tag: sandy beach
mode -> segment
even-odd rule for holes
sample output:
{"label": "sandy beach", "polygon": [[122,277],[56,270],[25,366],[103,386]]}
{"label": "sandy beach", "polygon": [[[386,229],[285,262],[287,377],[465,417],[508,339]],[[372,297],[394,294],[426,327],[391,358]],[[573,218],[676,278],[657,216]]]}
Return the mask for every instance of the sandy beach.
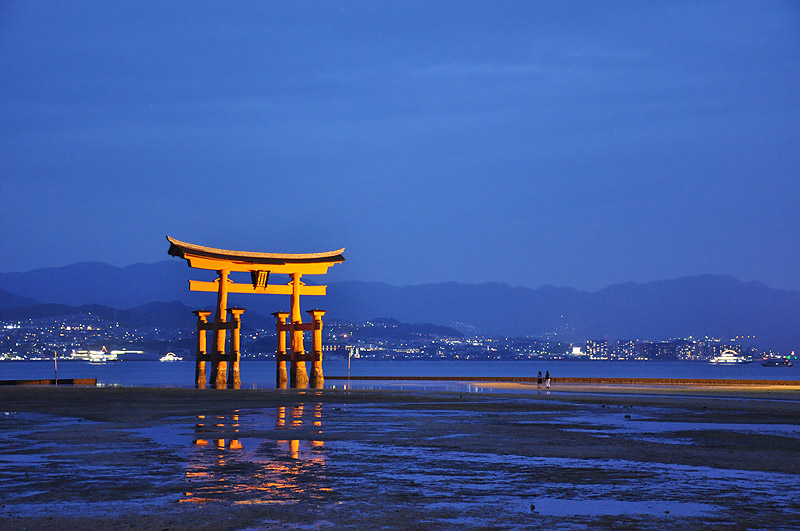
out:
{"label": "sandy beach", "polygon": [[476,382],[474,393],[378,390],[207,390],[156,388],[0,387],[0,525],[5,529],[91,528],[96,529],[540,529],[667,529],[671,528],[800,529],[800,393],[797,389],[609,386],[562,386],[546,392],[528,384]]}

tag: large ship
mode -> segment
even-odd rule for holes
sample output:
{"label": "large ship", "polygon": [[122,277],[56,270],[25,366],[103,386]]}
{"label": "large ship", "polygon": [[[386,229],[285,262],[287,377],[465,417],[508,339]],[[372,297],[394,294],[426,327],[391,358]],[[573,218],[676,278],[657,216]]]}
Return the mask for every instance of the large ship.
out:
{"label": "large ship", "polygon": [[717,356],[712,357],[709,361],[713,364],[728,365],[748,363],[752,361],[750,358],[740,355],[732,349],[725,349]]}
{"label": "large ship", "polygon": [[119,360],[117,352],[113,351],[109,353],[104,346],[102,350],[83,350],[73,351],[71,355],[72,359],[88,361],[89,363],[96,364],[100,364]]}
{"label": "large ship", "polygon": [[763,360],[761,364],[766,367],[789,367],[793,366],[793,362],[788,358],[768,358]]}

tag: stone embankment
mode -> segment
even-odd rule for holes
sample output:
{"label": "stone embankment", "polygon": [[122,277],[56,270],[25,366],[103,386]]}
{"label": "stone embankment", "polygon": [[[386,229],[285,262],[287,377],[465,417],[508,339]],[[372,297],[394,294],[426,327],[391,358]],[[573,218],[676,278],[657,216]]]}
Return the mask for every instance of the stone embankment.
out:
{"label": "stone embankment", "polygon": [[0,386],[10,386],[33,385],[83,385],[96,386],[97,382],[97,378],[86,378],[84,379],[37,379],[5,380],[0,380]]}

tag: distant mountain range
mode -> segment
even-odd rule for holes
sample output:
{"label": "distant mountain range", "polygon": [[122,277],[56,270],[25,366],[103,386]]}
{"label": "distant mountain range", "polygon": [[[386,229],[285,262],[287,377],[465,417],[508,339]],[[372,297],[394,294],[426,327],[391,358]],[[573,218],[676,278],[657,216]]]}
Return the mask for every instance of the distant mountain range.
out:
{"label": "distant mountain range", "polygon": [[[120,326],[132,328],[141,327],[155,327],[169,325],[182,328],[190,328],[196,326],[196,317],[191,313],[193,309],[178,301],[170,302],[153,302],[133,308],[121,310],[104,305],[95,304],[75,306],[53,303],[44,303],[12,308],[0,308],[0,320],[13,320],[55,318],[83,314],[90,314],[111,321],[116,321]],[[243,328],[263,328],[275,325],[273,319],[251,312],[243,323]]]}
{"label": "distant mountain range", "polygon": [[[725,338],[741,335],[756,336],[753,344],[785,350],[800,349],[800,292],[774,289],[757,282],[742,282],[730,276],[703,275],[641,284],[623,283],[594,292],[546,286],[536,289],[509,286],[501,283],[465,284],[455,282],[398,287],[376,282],[339,282],[330,284],[326,298],[306,296],[303,300],[304,309],[320,307],[329,311],[325,319],[364,321],[378,317],[393,318],[406,323],[430,323],[453,327],[463,332],[515,336],[529,335],[571,341],[593,338],[597,339],[640,338],[653,340],[706,335]],[[201,308],[212,309],[216,301],[212,293],[189,293],[187,279],[213,279],[213,273],[189,269],[183,261],[175,260],[120,268],[101,263],[83,263],[22,273],[0,273],[0,308],[30,307],[37,303],[54,303],[72,306],[98,304],[122,310],[135,310],[156,315],[159,305],[147,307],[150,302],[180,302],[187,307],[170,306],[177,313]],[[230,295],[229,303],[250,309],[243,321],[257,319],[279,310],[288,310],[288,296]],[[178,319],[166,311],[157,318],[166,320]]]}
{"label": "distant mountain range", "polygon": [[162,325],[166,322],[174,323],[181,327],[189,327],[194,324],[195,318],[190,309],[182,303],[176,301],[168,303],[151,303],[132,309],[120,310],[104,305],[95,304],[75,306],[53,303],[49,303],[30,305],[19,308],[0,309],[0,319],[31,319],[52,318],[83,314],[90,314],[106,320],[117,321],[121,326],[130,327],[145,327]]}
{"label": "distant mountain range", "polygon": [[0,288],[0,308],[15,308],[32,306],[40,303],[30,298],[16,295]]}

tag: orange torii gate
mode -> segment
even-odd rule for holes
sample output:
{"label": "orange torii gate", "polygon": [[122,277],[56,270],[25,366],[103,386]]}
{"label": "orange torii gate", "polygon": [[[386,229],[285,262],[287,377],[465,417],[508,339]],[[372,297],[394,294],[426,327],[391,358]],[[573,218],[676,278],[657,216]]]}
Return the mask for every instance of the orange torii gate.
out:
{"label": "orange torii gate", "polygon": [[[324,382],[322,367],[322,317],[326,311],[316,309],[308,311],[313,321],[304,324],[302,320],[299,297],[303,295],[325,295],[327,286],[321,285],[308,286],[300,281],[303,274],[325,274],[330,266],[344,261],[343,249],[323,253],[301,254],[258,253],[218,249],[182,242],[167,236],[170,245],[168,254],[187,260],[189,267],[216,271],[219,277],[211,282],[190,280],[190,291],[217,292],[217,305],[213,323],[207,320],[212,312],[203,310],[193,312],[197,317],[197,346],[195,383],[198,388],[206,388],[206,362],[211,362],[211,385],[217,388],[240,388],[239,368],[241,315],[245,310],[240,308],[227,308],[227,293],[245,293],[291,295],[290,312],[277,312],[272,314],[277,318],[276,328],[278,336],[276,381],[278,387],[308,388],[309,382],[306,361],[313,361],[310,383],[313,387],[321,388]],[[228,277],[231,272],[249,272],[251,284],[234,283]],[[269,285],[269,273],[290,275],[290,282],[284,285]],[[311,355],[304,352],[303,334],[306,330],[313,331],[313,346]],[[206,333],[209,329],[214,332],[212,354],[208,354]],[[226,351],[226,330],[232,330],[231,352]],[[290,332],[290,353],[286,352],[286,332]],[[287,375],[287,360],[292,364]],[[226,321],[226,313],[230,314],[231,322]]]}

